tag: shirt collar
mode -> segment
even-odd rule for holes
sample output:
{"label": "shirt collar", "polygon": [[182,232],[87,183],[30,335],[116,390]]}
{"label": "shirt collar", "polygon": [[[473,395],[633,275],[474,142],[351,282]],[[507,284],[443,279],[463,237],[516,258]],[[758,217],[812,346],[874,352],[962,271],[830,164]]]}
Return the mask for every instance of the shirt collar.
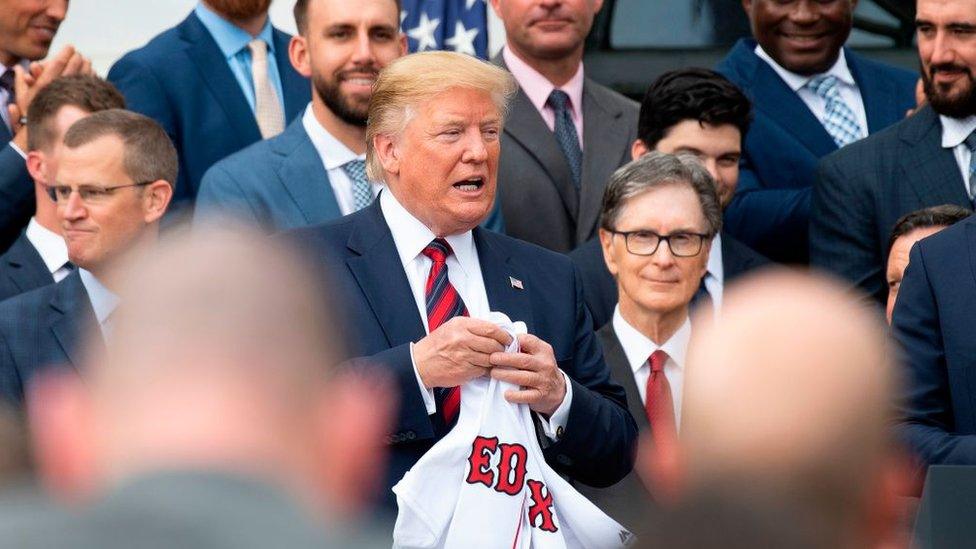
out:
{"label": "shirt collar", "polygon": [[794,92],[798,91],[814,78],[819,76],[830,75],[834,76],[842,83],[850,87],[856,87],[856,83],[847,63],[844,48],[840,49],[837,60],[829,70],[823,73],[809,76],[802,75],[789,71],[781,66],[757,44],[754,51],[756,55],[770,65],[773,69],[787,84]]}
{"label": "shirt collar", "polygon": [[[545,106],[549,96],[555,87],[548,79],[529,65],[515,54],[507,46],[502,49],[502,55],[507,67],[536,109],[542,111]],[[584,77],[583,63],[581,62],[574,76],[564,85],[558,88],[567,93],[571,101],[571,107],[579,120],[582,116],[582,100]]]}
{"label": "shirt collar", "polygon": [[103,325],[117,307],[120,301],[118,297],[104,286],[92,273],[84,269],[79,269],[80,278],[86,290],[97,320],[99,325]]}
{"label": "shirt collar", "polygon": [[962,119],[953,118],[943,115],[939,115],[942,129],[942,147],[947,148],[953,148],[963,143],[966,138],[976,129],[976,114]]}
{"label": "shirt collar", "polygon": [[722,284],[724,277],[723,261],[721,243],[721,238],[720,234],[716,234],[713,238],[710,248],[709,257],[706,268],[708,276],[710,275]]}
{"label": "shirt collar", "polygon": [[684,369],[688,345],[691,337],[691,325],[690,318],[686,318],[684,322],[677,332],[662,345],[658,345],[651,340],[627,322],[622,316],[618,305],[615,309],[612,321],[614,330],[627,358],[631,368],[635,373],[645,364],[652,353],[659,349],[665,352],[679,369]]}
{"label": "shirt collar", "polygon": [[48,271],[52,274],[64,266],[68,259],[66,243],[61,235],[51,231],[43,226],[33,217],[30,220],[25,233],[27,238],[37,251],[45,265]]}
{"label": "shirt collar", "polygon": [[[403,265],[408,265],[418,258],[425,247],[436,237],[433,232],[400,204],[393,194],[388,189],[381,192],[379,199],[381,209],[387,224],[391,231],[398,254]],[[445,237],[466,276],[472,276],[476,274],[475,266],[478,265],[477,253],[471,230],[458,234]]]}
{"label": "shirt collar", "polygon": [[311,103],[308,104],[302,119],[303,126],[322,160],[326,170],[334,170],[354,160],[365,160],[365,154],[357,155],[340,141],[330,134],[315,117]]}
{"label": "shirt collar", "polygon": [[200,2],[195,9],[195,14],[214,39],[226,59],[230,59],[246,48],[249,42],[256,38],[260,38],[267,43],[269,55],[273,55],[275,50],[271,23],[269,16],[264,26],[257,36],[253,37],[248,33],[222,17]]}

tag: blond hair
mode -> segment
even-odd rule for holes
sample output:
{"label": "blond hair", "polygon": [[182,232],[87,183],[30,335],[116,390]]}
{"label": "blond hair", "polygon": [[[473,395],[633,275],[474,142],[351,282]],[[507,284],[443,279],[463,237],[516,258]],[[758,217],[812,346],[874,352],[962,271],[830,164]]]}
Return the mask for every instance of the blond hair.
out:
{"label": "blond hair", "polygon": [[376,153],[373,142],[376,135],[399,136],[415,113],[419,104],[451,89],[457,88],[481,91],[489,95],[502,116],[506,114],[509,100],[518,87],[513,78],[506,70],[464,54],[444,51],[431,51],[412,54],[398,59],[382,70],[374,86],[368,111],[367,134],[367,172],[370,179],[376,181],[385,180],[383,167]]}

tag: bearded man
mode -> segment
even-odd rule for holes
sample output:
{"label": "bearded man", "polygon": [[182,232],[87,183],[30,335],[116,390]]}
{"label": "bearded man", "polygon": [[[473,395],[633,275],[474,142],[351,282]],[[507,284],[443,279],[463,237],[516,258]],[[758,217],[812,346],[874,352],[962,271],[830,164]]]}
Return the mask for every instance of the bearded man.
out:
{"label": "bearded man", "polygon": [[234,216],[270,233],[324,222],[359,210],[369,205],[382,187],[382,183],[368,180],[365,172],[367,111],[373,86],[380,69],[406,53],[406,38],[399,26],[400,0],[298,0],[293,8],[299,35],[292,39],[289,49],[290,62],[298,72],[311,80],[312,99],[302,116],[290,124],[280,136],[254,144],[215,165],[203,176],[194,217],[198,223],[219,214]]}
{"label": "bearded man", "polygon": [[288,62],[289,35],[273,27],[267,15],[271,0],[202,0],[183,22],[152,39],[148,44],[123,56],[110,70],[108,78],[124,95],[129,108],[153,118],[165,129],[177,148],[180,163],[175,206],[181,211],[195,199],[202,175],[217,161],[255,142],[281,133],[288,121],[300,114],[309,100],[308,82]]}
{"label": "bearded man", "polygon": [[908,119],[826,157],[821,163],[813,197],[810,232],[811,264],[839,275],[875,298],[882,308],[887,296],[885,268],[889,251],[887,243],[891,231],[899,217],[916,210],[942,204],[954,204],[971,210],[976,192],[973,151],[976,147],[976,87],[976,39],[971,33],[958,30],[976,28],[976,0],[918,0],[916,15],[917,39],[924,90],[928,103]]}

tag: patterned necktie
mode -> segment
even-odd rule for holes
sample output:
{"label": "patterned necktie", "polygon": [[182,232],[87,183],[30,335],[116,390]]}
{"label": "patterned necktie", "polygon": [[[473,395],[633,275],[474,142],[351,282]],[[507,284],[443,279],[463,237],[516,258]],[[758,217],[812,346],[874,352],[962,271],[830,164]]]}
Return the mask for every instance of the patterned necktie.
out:
{"label": "patterned necktie", "polygon": [[370,205],[373,200],[372,188],[367,179],[364,160],[354,159],[341,166],[352,183],[353,211],[358,211]]}
{"label": "patterned necktie", "polygon": [[[0,121],[4,119],[8,113],[7,109],[8,105],[15,104],[16,100],[14,85],[15,77],[15,73],[13,69],[7,69],[0,77],[0,89],[7,91],[7,98],[6,103],[0,102],[0,107],[3,111],[3,117],[0,117]],[[11,124],[7,126],[13,126]]]}
{"label": "patterned necktie", "polygon": [[976,131],[973,131],[964,141],[965,145],[970,149],[970,159],[968,171],[969,176],[968,181],[969,196],[972,202],[976,203]]}
{"label": "patterned necktie", "polygon": [[[432,260],[432,265],[425,286],[426,309],[428,321],[428,333],[432,332],[444,323],[456,316],[469,316],[463,301],[449,279],[446,258],[453,253],[449,244],[442,238],[436,238],[421,253]],[[451,426],[457,418],[460,405],[461,392],[459,385],[448,388],[436,388],[435,396],[446,426]]]}
{"label": "patterned necktie", "polygon": [[653,352],[647,361],[651,371],[646,384],[645,409],[651,428],[652,437],[657,448],[669,448],[677,441],[677,434],[674,409],[670,386],[664,372],[664,366],[669,356],[661,349]]}
{"label": "patterned necktie", "polygon": [[262,138],[266,139],[282,132],[284,128],[284,115],[282,106],[275,89],[268,75],[267,44],[261,39],[253,39],[247,46],[251,53],[251,69],[255,95],[255,116]]}
{"label": "patterned necktie", "polygon": [[574,184],[578,189],[580,185],[582,159],[582,152],[580,148],[578,135],[571,116],[569,96],[563,90],[553,89],[547,100],[547,104],[553,109],[555,116],[554,134],[558,144],[566,158],[570,168]]}
{"label": "patterned necktie", "polygon": [[825,101],[825,119],[822,124],[839,148],[862,138],[864,134],[853,111],[843,100],[838,89],[838,79],[832,75],[821,75],[811,80],[805,85]]}

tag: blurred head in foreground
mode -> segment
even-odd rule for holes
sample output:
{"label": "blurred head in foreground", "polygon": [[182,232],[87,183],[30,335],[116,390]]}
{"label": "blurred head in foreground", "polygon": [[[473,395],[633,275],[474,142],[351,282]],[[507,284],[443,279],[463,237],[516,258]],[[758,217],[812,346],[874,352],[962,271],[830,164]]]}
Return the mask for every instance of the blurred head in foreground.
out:
{"label": "blurred head in foreground", "polygon": [[859,308],[842,288],[826,280],[796,273],[774,272],[749,279],[728,293],[722,322],[701,331],[691,345],[685,382],[683,421],[678,454],[671,462],[673,478],[679,478],[675,492],[691,497],[704,491],[748,492],[778,498],[832,536],[824,541],[829,547],[874,547],[892,540],[898,517],[898,492],[908,480],[903,456],[895,451],[886,426],[892,418],[891,396],[897,394],[883,326],[869,310]]}
{"label": "blurred head in foreground", "polygon": [[159,471],[185,470],[233,474],[264,481],[283,489],[317,510],[356,511],[371,486],[383,459],[381,438],[390,411],[383,385],[334,371],[335,357],[341,355],[319,282],[290,251],[237,227],[231,232],[195,233],[192,239],[174,236],[148,253],[119,265],[124,276],[113,334],[104,353],[92,356],[81,377],[63,373],[47,375],[35,385],[33,416],[39,465],[47,485],[60,495],[81,496],[104,491],[111,485]]}

